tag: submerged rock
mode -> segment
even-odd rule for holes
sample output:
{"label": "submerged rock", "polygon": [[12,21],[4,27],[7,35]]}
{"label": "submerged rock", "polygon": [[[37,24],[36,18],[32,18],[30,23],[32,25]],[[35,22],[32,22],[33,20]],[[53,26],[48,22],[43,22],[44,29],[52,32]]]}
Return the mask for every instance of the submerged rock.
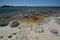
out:
{"label": "submerged rock", "polygon": [[10,23],[4,22],[6,23],[2,22],[4,23],[0,23],[0,26],[3,27],[8,25]]}
{"label": "submerged rock", "polygon": [[10,16],[8,15],[3,15],[2,18],[10,18]]}
{"label": "submerged rock", "polygon": [[9,26],[12,27],[18,27],[19,25],[19,23],[15,21],[16,22],[14,22]]}
{"label": "submerged rock", "polygon": [[20,15],[16,15],[21,18],[22,18],[22,19],[30,17],[27,15],[29,14],[18,14]]}
{"label": "submerged rock", "polygon": [[4,18],[10,18],[10,16],[4,16]]}

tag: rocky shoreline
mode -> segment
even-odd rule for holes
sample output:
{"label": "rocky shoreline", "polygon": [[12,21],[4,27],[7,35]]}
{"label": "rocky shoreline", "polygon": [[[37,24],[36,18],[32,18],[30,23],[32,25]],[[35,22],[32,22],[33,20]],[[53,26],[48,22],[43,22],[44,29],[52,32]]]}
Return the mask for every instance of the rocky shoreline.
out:
{"label": "rocky shoreline", "polygon": [[[47,10],[49,11],[45,10],[44,11],[42,10],[24,10],[22,11],[16,12],[17,14],[11,15],[13,14],[9,15],[6,15],[0,16],[0,40],[60,40],[60,10],[56,10],[52,11],[53,10]],[[15,13],[15,12],[14,12],[14,13]]]}
{"label": "rocky shoreline", "polygon": [[60,10],[23,10],[15,12],[14,12],[3,15],[0,15],[0,19],[7,19],[11,18],[12,19],[16,19],[16,17],[20,18],[24,18],[22,19],[27,18],[31,16],[43,16],[50,17],[48,16],[52,17],[50,16],[55,17],[60,17]]}

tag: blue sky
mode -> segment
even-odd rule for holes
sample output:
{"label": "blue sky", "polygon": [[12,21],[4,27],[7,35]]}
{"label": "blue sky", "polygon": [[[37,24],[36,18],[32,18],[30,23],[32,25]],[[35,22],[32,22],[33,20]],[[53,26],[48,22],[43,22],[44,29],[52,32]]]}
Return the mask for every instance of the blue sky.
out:
{"label": "blue sky", "polygon": [[21,6],[60,6],[60,0],[0,0],[0,6],[4,5],[8,5]]}

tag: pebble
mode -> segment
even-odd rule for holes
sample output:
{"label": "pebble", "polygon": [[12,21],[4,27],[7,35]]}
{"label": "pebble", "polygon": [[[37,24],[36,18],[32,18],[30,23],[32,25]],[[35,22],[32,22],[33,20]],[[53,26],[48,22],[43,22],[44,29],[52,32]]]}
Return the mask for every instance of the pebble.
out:
{"label": "pebble", "polygon": [[0,36],[0,38],[3,38],[3,36]]}
{"label": "pebble", "polygon": [[21,27],[18,28],[21,29]]}

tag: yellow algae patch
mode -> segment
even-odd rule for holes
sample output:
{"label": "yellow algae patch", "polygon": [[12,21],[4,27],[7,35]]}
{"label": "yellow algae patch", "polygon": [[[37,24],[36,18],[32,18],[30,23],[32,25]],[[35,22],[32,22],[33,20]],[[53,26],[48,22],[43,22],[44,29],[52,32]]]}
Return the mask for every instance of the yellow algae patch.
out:
{"label": "yellow algae patch", "polygon": [[31,17],[24,19],[21,20],[21,22],[26,23],[34,23],[42,21],[44,18],[44,16],[31,16]]}

